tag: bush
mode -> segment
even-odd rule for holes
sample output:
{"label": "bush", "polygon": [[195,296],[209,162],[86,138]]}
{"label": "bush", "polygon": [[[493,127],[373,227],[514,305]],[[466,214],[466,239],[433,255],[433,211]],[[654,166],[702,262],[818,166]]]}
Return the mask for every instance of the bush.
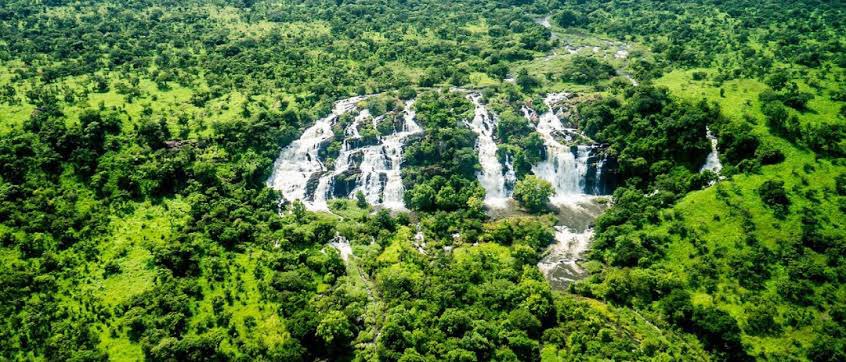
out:
{"label": "bush", "polygon": [[784,161],[785,157],[782,151],[771,144],[767,144],[765,143],[758,148],[755,153],[757,158],[762,165],[769,165],[776,164],[780,163]]}
{"label": "bush", "polygon": [[846,173],[842,173],[837,176],[835,180],[837,194],[841,196],[846,196]]}
{"label": "bush", "polygon": [[552,185],[546,181],[530,175],[516,183],[513,196],[520,204],[531,212],[536,213],[542,212],[546,209],[549,202],[549,198],[553,193]]}
{"label": "bush", "polygon": [[584,16],[572,10],[566,9],[568,10],[564,10],[555,16],[555,20],[559,26],[564,27],[575,27],[585,25],[587,22],[587,17]]}
{"label": "bush", "polygon": [[579,56],[574,56],[569,64],[566,65],[562,71],[561,78],[565,81],[581,84],[590,84],[613,77],[616,73],[614,69],[610,64],[600,61],[593,57]]}
{"label": "bush", "polygon": [[694,332],[701,337],[706,347],[707,348],[719,354],[724,355],[725,359],[734,361],[747,360],[748,356],[744,352],[740,337],[740,329],[735,319],[726,312],[714,307],[697,307],[693,311]]}
{"label": "bush", "polygon": [[765,205],[773,209],[777,217],[782,218],[787,215],[787,209],[789,205],[789,200],[786,194],[783,181],[773,180],[768,180],[761,185],[757,190],[758,193]]}

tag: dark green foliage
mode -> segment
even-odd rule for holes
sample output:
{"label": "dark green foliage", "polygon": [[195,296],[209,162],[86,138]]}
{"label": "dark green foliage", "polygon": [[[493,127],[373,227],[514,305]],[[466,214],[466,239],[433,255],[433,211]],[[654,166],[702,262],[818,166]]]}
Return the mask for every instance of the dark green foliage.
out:
{"label": "dark green foliage", "polygon": [[718,136],[719,144],[723,151],[722,155],[732,164],[740,164],[754,158],[760,145],[760,140],[752,131],[753,127],[749,124],[745,123],[731,123],[724,126],[720,129]]}
{"label": "dark green foliage", "polygon": [[836,192],[841,196],[846,196],[846,173],[841,173],[836,177],[835,182]]}
{"label": "dark green foliage", "polygon": [[124,323],[130,340],[137,341],[144,341],[148,349],[160,343],[160,339],[169,337],[180,338],[185,333],[188,326],[188,321],[192,315],[190,301],[202,296],[200,288],[194,282],[185,280],[172,280],[154,289],[139,295],[133,298],[121,307]]}
{"label": "dark green foliage", "polygon": [[496,138],[499,145],[498,156],[499,160],[504,164],[509,160],[513,166],[517,177],[519,180],[531,172],[532,165],[536,164],[541,161],[545,150],[545,146],[539,134],[535,132],[530,123],[525,117],[517,114],[512,109],[508,109],[503,112],[499,113],[496,132]]}
{"label": "dark green foliage", "polygon": [[404,151],[405,157],[403,181],[409,191],[405,195],[405,202],[413,209],[426,211],[441,210],[451,211],[466,208],[471,197],[481,199],[485,193],[474,176],[479,163],[475,150],[476,135],[461,123],[470,117],[470,103],[461,94],[454,92],[444,93],[428,92],[420,95],[416,104],[419,119],[426,131],[423,138],[409,145]]}
{"label": "dark green foliage", "polygon": [[602,80],[608,79],[616,74],[615,70],[611,65],[596,59],[595,57],[581,56],[574,56],[569,64],[566,65],[561,71],[561,78],[563,81],[581,84],[592,84]]}
{"label": "dark green foliage", "polygon": [[[624,101],[614,98],[608,98],[580,107],[582,117],[581,126],[590,137],[597,141],[610,144],[610,154],[617,158],[622,176],[638,181],[644,187],[648,180],[654,179],[673,170],[676,165],[685,167],[688,171],[698,170],[710,148],[707,140],[704,136],[706,124],[721,120],[719,109],[703,102],[695,105],[685,104],[671,99],[667,90],[648,86],[641,86],[627,90]],[[679,172],[674,177],[689,177],[689,173]],[[668,167],[653,167],[657,164],[663,164]],[[688,185],[678,191],[688,191]]]}
{"label": "dark green foliage", "polygon": [[711,349],[717,355],[731,361],[746,360],[750,359],[744,351],[740,339],[740,329],[737,324],[737,321],[726,312],[713,307],[695,307],[692,314],[693,331],[701,337],[707,348]]}
{"label": "dark green foliage", "polygon": [[584,25],[587,23],[587,18],[583,15],[573,10],[567,9],[557,14],[554,18],[558,25],[564,27],[576,27]]}
{"label": "dark green foliage", "polygon": [[154,121],[150,119],[147,119],[142,121],[138,129],[138,138],[141,143],[145,144],[154,150],[159,149],[165,146],[165,142],[170,138],[170,133],[164,119]]}
{"label": "dark green foliage", "polygon": [[534,176],[529,176],[517,182],[514,188],[513,196],[520,204],[531,212],[536,213],[544,211],[549,203],[549,198],[553,193],[553,189],[550,183]]}
{"label": "dark green foliage", "polygon": [[775,320],[777,314],[773,304],[767,303],[761,303],[749,308],[747,313],[748,315],[746,331],[747,334],[760,336],[775,335],[781,333],[782,327]]}
{"label": "dark green foliage", "polygon": [[787,209],[790,203],[784,188],[784,181],[770,180],[763,183],[757,190],[758,193],[765,205],[773,209],[778,217],[783,218],[788,211]]}
{"label": "dark green foliage", "polygon": [[768,165],[777,164],[783,162],[785,157],[782,151],[778,148],[770,144],[762,144],[755,150],[757,160],[763,165]]}
{"label": "dark green foliage", "polygon": [[521,87],[524,92],[528,92],[539,85],[539,81],[535,78],[533,76],[529,75],[527,69],[521,69],[516,78],[516,84]]}
{"label": "dark green foliage", "polygon": [[[606,2],[589,0],[568,4],[520,1],[325,2],[269,1],[54,1],[7,1],[0,8],[0,119],[0,359],[73,361],[136,358],[170,361],[209,360],[538,360],[547,347],[572,360],[745,360],[740,335],[779,338],[786,331],[814,338],[782,355],[757,356],[763,359],[843,360],[843,256],[842,217],[846,176],[817,185],[814,167],[827,175],[842,164],[844,129],[842,123],[802,123],[821,96],[842,102],[842,92],[810,94],[822,82],[836,81],[844,64],[842,11],[839,2],[673,1]],[[501,80],[516,70],[516,85],[489,86],[486,97],[505,96],[514,108],[501,111],[496,137],[501,161],[510,160],[523,183],[543,154],[543,141],[519,112],[519,103],[548,91],[548,80],[600,85],[617,73],[612,66],[593,57],[574,57],[572,63],[540,80],[527,71],[563,40],[533,20],[539,14],[552,14],[552,23],[648,46],[652,50],[628,59],[624,70],[642,83],[580,107],[581,127],[617,161],[626,186],[616,191],[612,208],[596,221],[593,262],[603,263],[603,270],[592,277],[599,287],[573,290],[605,302],[552,291],[536,267],[544,251],[554,240],[548,217],[515,217],[491,221],[483,210],[474,135],[464,124],[473,108],[461,92],[413,87],[465,86],[479,72]],[[388,92],[365,103],[373,115],[388,114],[378,125],[361,128],[364,144],[393,131],[390,112],[414,97],[423,134],[405,147],[403,178],[410,214],[337,212],[344,217],[308,212],[301,201],[279,206],[280,194],[264,186],[275,156],[317,118],[327,115],[333,101],[352,95]],[[664,72],[687,65],[717,69],[693,77],[731,93],[727,79],[762,78],[775,91],[761,95],[769,129],[825,159],[805,168],[789,191],[774,183],[760,189],[761,200],[777,211],[796,206],[785,225],[799,224],[797,231],[758,241],[753,231],[783,227],[757,224],[762,216],[734,205],[725,219],[740,215],[742,233],[730,252],[700,238],[702,228],[667,210],[679,197],[715,179],[697,172],[709,148],[704,136],[706,123],[719,135],[721,154],[730,167],[752,173],[795,156],[757,136],[754,125],[724,120],[712,104],[681,102],[648,82]],[[687,249],[697,266],[691,270],[665,269],[659,261]],[[691,294],[713,294],[714,289],[741,291],[739,300],[714,300],[693,306]],[[545,205],[548,187],[517,193],[526,204]],[[353,245],[352,263],[328,243],[344,240]],[[716,191],[727,205],[741,190]],[[335,157],[341,144],[328,144],[320,156]],[[643,230],[661,221],[669,224],[659,232]],[[722,306],[727,301],[738,314],[737,322]],[[700,352],[695,337],[710,349],[708,357]],[[772,300],[756,298],[772,286]],[[748,47],[751,38],[767,49]]]}
{"label": "dark green foliage", "polygon": [[362,208],[366,208],[368,205],[367,201],[363,193],[364,192],[358,191],[355,196],[356,200],[356,203],[357,207]]}

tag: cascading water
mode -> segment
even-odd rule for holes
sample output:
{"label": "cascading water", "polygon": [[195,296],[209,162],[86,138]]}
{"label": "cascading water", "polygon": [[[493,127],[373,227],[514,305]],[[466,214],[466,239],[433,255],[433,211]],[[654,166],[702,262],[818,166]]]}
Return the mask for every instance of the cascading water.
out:
{"label": "cascading water", "polygon": [[601,195],[604,191],[602,188],[602,182],[603,178],[602,172],[605,166],[605,157],[599,159],[596,163],[595,172],[595,178],[592,190],[592,194],[597,195]]}
{"label": "cascading water", "polygon": [[282,150],[274,165],[273,171],[268,181],[268,186],[274,189],[282,191],[284,197],[288,200],[306,200],[309,181],[313,176],[325,171],[325,167],[318,157],[319,148],[334,136],[332,126],[340,116],[355,109],[355,104],[364,99],[364,97],[358,96],[336,102],[331,114],[315,122],[313,126],[307,129],[301,137]]}
{"label": "cascading water", "polygon": [[[600,179],[602,166],[604,166],[604,160],[597,161],[591,168],[591,156],[595,150],[594,146],[581,144],[572,146],[562,143],[559,139],[569,142],[573,141],[573,135],[579,134],[577,129],[565,127],[555,112],[555,104],[570,97],[570,93],[555,93],[547,96],[543,101],[549,110],[539,116],[532,110],[526,107],[522,108],[524,115],[531,120],[537,119],[536,130],[544,141],[546,156],[545,160],[533,166],[532,170],[535,175],[551,183],[555,191],[552,201],[556,204],[566,204],[583,199],[585,194],[601,194]],[[588,187],[587,179],[589,170],[593,172],[593,186]]]}
{"label": "cascading water", "polygon": [[351,124],[346,128],[344,132],[347,137],[344,141],[340,152],[334,163],[333,170],[320,177],[317,187],[314,192],[313,202],[306,204],[313,210],[317,210],[328,211],[327,199],[332,196],[331,190],[336,177],[342,174],[350,169],[352,156],[357,150],[352,146],[350,141],[355,141],[362,138],[358,130],[359,125],[370,116],[369,110],[364,109],[356,116]]}
{"label": "cascading water", "polygon": [[[344,129],[342,146],[329,171],[319,158],[319,149],[336,136],[331,129],[341,115],[354,111],[357,103],[366,97],[354,97],[336,103],[332,114],[319,120],[297,140],[283,150],[274,165],[273,173],[268,182],[269,187],[282,191],[286,200],[302,200],[308,209],[318,211],[329,211],[327,200],[343,192],[344,196],[352,196],[361,190],[369,203],[392,209],[400,210],[404,209],[403,198],[404,191],[401,177],[402,147],[409,137],[422,132],[422,128],[415,122],[414,101],[407,101],[402,116],[402,122],[392,134],[379,138],[377,144],[364,145],[359,128],[369,120],[373,123],[374,128],[385,119],[385,115],[373,118],[367,109],[362,109],[349,125]],[[347,184],[335,184],[339,176],[349,174],[355,176],[355,186],[350,193]]]}
{"label": "cascading water", "polygon": [[506,178],[503,172],[503,167],[497,157],[497,146],[493,139],[493,135],[496,129],[496,120],[488,111],[486,107],[482,104],[481,95],[477,93],[472,93],[468,96],[475,106],[475,116],[471,122],[466,123],[478,137],[477,148],[479,159],[482,169],[477,176],[479,180],[486,192],[484,203],[488,206],[494,208],[506,208],[509,197],[509,191],[506,185]]}
{"label": "cascading water", "polygon": [[505,163],[506,171],[504,176],[505,178],[505,182],[506,190],[513,190],[514,187],[517,180],[516,172],[513,166],[513,162],[510,155],[506,153],[505,156]]}
{"label": "cascading water", "polygon": [[706,136],[710,142],[711,146],[711,151],[708,155],[705,163],[701,168],[700,172],[707,170],[709,170],[715,173],[719,173],[723,167],[719,158],[718,145],[718,140],[716,136],[714,136],[710,129],[706,125]]}
{"label": "cascading water", "polygon": [[362,161],[360,166],[361,174],[359,185],[353,192],[362,191],[369,203],[396,210],[404,210],[403,196],[404,190],[401,175],[402,151],[404,143],[409,137],[422,132],[422,128],[415,122],[416,113],[413,109],[414,101],[406,101],[401,129],[395,131],[391,134],[382,138],[379,144],[364,148]]}
{"label": "cascading water", "polygon": [[563,224],[555,227],[555,242],[549,249],[545,257],[538,263],[538,267],[555,288],[563,288],[571,282],[584,276],[584,271],[577,263],[588,248],[592,237],[592,231],[589,226],[603,208],[602,204],[596,203],[594,195],[600,195],[606,192],[603,173],[605,166],[605,159],[599,152],[600,146],[583,143],[590,142],[577,128],[567,128],[556,113],[556,106],[573,95],[568,93],[549,94],[543,101],[549,110],[540,115],[528,107],[522,107],[523,115],[532,122],[536,122],[535,128],[545,143],[545,159],[532,167],[532,172],[537,176],[551,183],[555,192],[551,201],[560,207],[559,216]]}
{"label": "cascading water", "polygon": [[336,232],[336,235],[329,244],[332,247],[338,250],[341,258],[346,264],[353,254],[349,241],[344,237]]}
{"label": "cascading water", "polygon": [[569,283],[578,279],[584,275],[584,271],[577,263],[588,249],[593,233],[592,229],[586,229],[580,232],[572,230],[565,226],[555,226],[555,244],[552,245],[547,254],[538,264],[540,270],[555,288],[563,288]]}

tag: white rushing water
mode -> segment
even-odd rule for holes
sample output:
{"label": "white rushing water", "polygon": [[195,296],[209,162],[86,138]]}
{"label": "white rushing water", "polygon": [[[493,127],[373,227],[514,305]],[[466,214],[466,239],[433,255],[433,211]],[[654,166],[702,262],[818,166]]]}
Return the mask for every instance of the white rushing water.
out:
{"label": "white rushing water", "polygon": [[705,163],[701,168],[700,172],[707,170],[709,170],[715,173],[719,173],[723,167],[719,158],[718,145],[718,139],[713,134],[710,129],[706,126],[706,136],[710,142],[711,146],[711,151],[708,155]]}
{"label": "white rushing water", "polygon": [[355,104],[365,98],[358,96],[336,102],[331,114],[321,119],[317,120],[313,126],[307,129],[301,137],[282,150],[274,165],[273,171],[268,181],[268,186],[274,189],[282,191],[284,197],[288,200],[306,200],[306,192],[309,179],[316,174],[325,171],[325,167],[318,157],[318,153],[321,145],[330,140],[334,136],[332,126],[340,116],[355,109]]}
{"label": "white rushing water", "polygon": [[584,275],[584,271],[578,264],[583,254],[587,251],[590,244],[593,233],[592,229],[587,229],[580,232],[575,231],[565,226],[555,226],[555,244],[552,245],[548,253],[538,264],[539,269],[545,276],[555,287],[562,288],[567,284],[580,278]]}
{"label": "white rushing water", "polygon": [[346,137],[343,142],[340,152],[334,163],[332,171],[326,173],[320,177],[317,188],[315,189],[312,202],[306,204],[312,210],[328,211],[327,198],[331,198],[335,178],[350,169],[352,157],[358,150],[351,145],[350,141],[355,141],[362,138],[358,130],[359,125],[366,120],[371,117],[368,109],[362,109],[354,119],[352,123],[345,129],[344,133]]}
{"label": "white rushing water", "polygon": [[[540,115],[528,107],[523,107],[522,111],[526,118],[536,122],[536,130],[544,141],[546,155],[545,159],[532,167],[533,174],[551,183],[555,192],[550,202],[560,207],[559,218],[564,225],[555,226],[555,243],[551,245],[545,257],[538,263],[538,267],[554,288],[564,288],[568,284],[584,276],[585,272],[578,263],[589,247],[593,233],[589,226],[599,213],[603,206],[597,202],[597,196],[605,191],[602,187],[602,171],[605,160],[601,157],[591,159],[597,146],[576,143],[584,137],[578,129],[566,127],[556,112],[561,102],[573,96],[568,93],[549,94],[543,101],[548,110]],[[588,176],[592,177],[592,186],[588,182]],[[561,216],[569,213],[570,218]]]}
{"label": "white rushing water", "polygon": [[[552,202],[559,205],[571,203],[575,201],[583,200],[586,193],[599,194],[598,182],[594,182],[597,186],[590,190],[585,190],[586,178],[589,169],[588,164],[592,149],[591,145],[579,145],[573,146],[561,143],[559,139],[563,138],[566,143],[572,140],[572,134],[576,134],[578,130],[565,127],[555,112],[555,105],[572,95],[568,93],[555,93],[547,96],[543,101],[549,110],[539,116],[532,110],[524,107],[523,114],[530,119],[537,118],[536,130],[540,135],[546,147],[546,159],[533,166],[532,170],[535,175],[551,183],[555,191]],[[603,165],[598,163],[597,168]]]}
{"label": "white rushing water", "polygon": [[535,19],[535,22],[540,25],[548,29],[551,28],[551,24],[550,19],[551,19],[551,15],[547,15],[546,17],[540,18]]}
{"label": "white rushing water", "polygon": [[[301,200],[308,209],[316,211],[329,211],[327,200],[335,196],[335,181],[338,176],[352,173],[357,175],[355,187],[348,196],[352,197],[360,190],[370,204],[398,210],[404,209],[401,170],[403,145],[410,136],[423,132],[421,128],[415,121],[414,101],[407,101],[401,117],[401,126],[391,134],[380,138],[376,144],[368,145],[361,145],[362,138],[359,128],[369,120],[375,126],[386,119],[385,115],[373,118],[367,109],[361,109],[355,118],[344,130],[342,145],[330,171],[319,158],[320,147],[336,137],[331,128],[340,116],[356,110],[356,104],[366,97],[354,97],[336,103],[332,114],[319,120],[297,140],[283,149],[275,163],[272,175],[268,181],[269,186],[282,192],[286,200]],[[309,190],[310,183],[313,190]]]}
{"label": "white rushing water", "polygon": [[493,208],[503,208],[507,206],[509,196],[509,191],[506,185],[506,178],[503,171],[503,167],[497,156],[497,146],[493,138],[494,133],[496,129],[496,120],[482,102],[480,93],[472,93],[468,96],[475,106],[475,115],[472,121],[466,124],[478,135],[477,148],[479,159],[482,169],[477,175],[479,180],[486,192],[485,200],[484,201],[487,206]]}
{"label": "white rushing water", "polygon": [[353,254],[349,241],[344,237],[337,233],[333,240],[328,244],[332,247],[338,250],[339,253],[342,260],[346,263],[350,260],[349,259]]}
{"label": "white rushing water", "polygon": [[414,101],[406,101],[402,119],[401,129],[395,129],[393,133],[382,138],[378,144],[363,148],[363,155],[360,167],[361,173],[361,181],[353,192],[362,191],[369,203],[400,211],[405,208],[403,200],[404,191],[401,174],[402,152],[404,143],[410,136],[421,133],[422,129],[415,121],[416,114],[413,108]]}

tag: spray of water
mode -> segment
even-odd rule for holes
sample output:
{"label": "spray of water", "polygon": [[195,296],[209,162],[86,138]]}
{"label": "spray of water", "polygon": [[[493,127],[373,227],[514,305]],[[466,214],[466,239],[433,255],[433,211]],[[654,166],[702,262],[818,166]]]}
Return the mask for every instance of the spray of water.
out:
{"label": "spray of water", "polygon": [[490,208],[506,208],[510,194],[506,184],[506,179],[503,167],[497,156],[497,146],[493,137],[497,125],[495,117],[490,113],[482,102],[482,96],[477,93],[472,93],[467,96],[473,103],[475,107],[475,115],[471,122],[467,123],[468,127],[478,135],[477,148],[481,169],[477,176],[486,192],[484,203]]}
{"label": "spray of water", "polygon": [[[282,150],[279,157],[275,162],[273,172],[268,182],[269,186],[282,192],[286,200],[302,200],[308,209],[316,211],[328,211],[328,200],[335,196],[335,181],[341,174],[354,173],[358,175],[354,189],[347,196],[351,197],[361,190],[370,204],[398,210],[404,209],[401,170],[403,145],[411,136],[421,133],[422,129],[415,121],[414,101],[407,101],[403,112],[401,125],[389,135],[380,138],[376,144],[362,146],[360,128],[368,120],[372,122],[374,127],[385,120],[384,116],[372,117],[367,109],[358,109],[356,105],[366,97],[353,97],[336,103],[331,114],[317,121],[313,126],[306,130],[300,138]],[[319,158],[319,148],[335,138],[332,127],[341,115],[357,110],[358,114],[343,132],[343,143],[330,171]]]}
{"label": "spray of water", "polygon": [[340,116],[356,109],[355,104],[361,101],[365,97],[354,97],[336,102],[332,111],[329,115],[316,121],[314,125],[306,130],[301,137],[282,150],[274,165],[273,171],[267,183],[269,187],[281,191],[286,200],[300,200],[305,201],[309,198],[308,189],[309,180],[316,175],[326,171],[325,165],[319,160],[318,155],[320,147],[331,139],[334,135],[332,127]]}

